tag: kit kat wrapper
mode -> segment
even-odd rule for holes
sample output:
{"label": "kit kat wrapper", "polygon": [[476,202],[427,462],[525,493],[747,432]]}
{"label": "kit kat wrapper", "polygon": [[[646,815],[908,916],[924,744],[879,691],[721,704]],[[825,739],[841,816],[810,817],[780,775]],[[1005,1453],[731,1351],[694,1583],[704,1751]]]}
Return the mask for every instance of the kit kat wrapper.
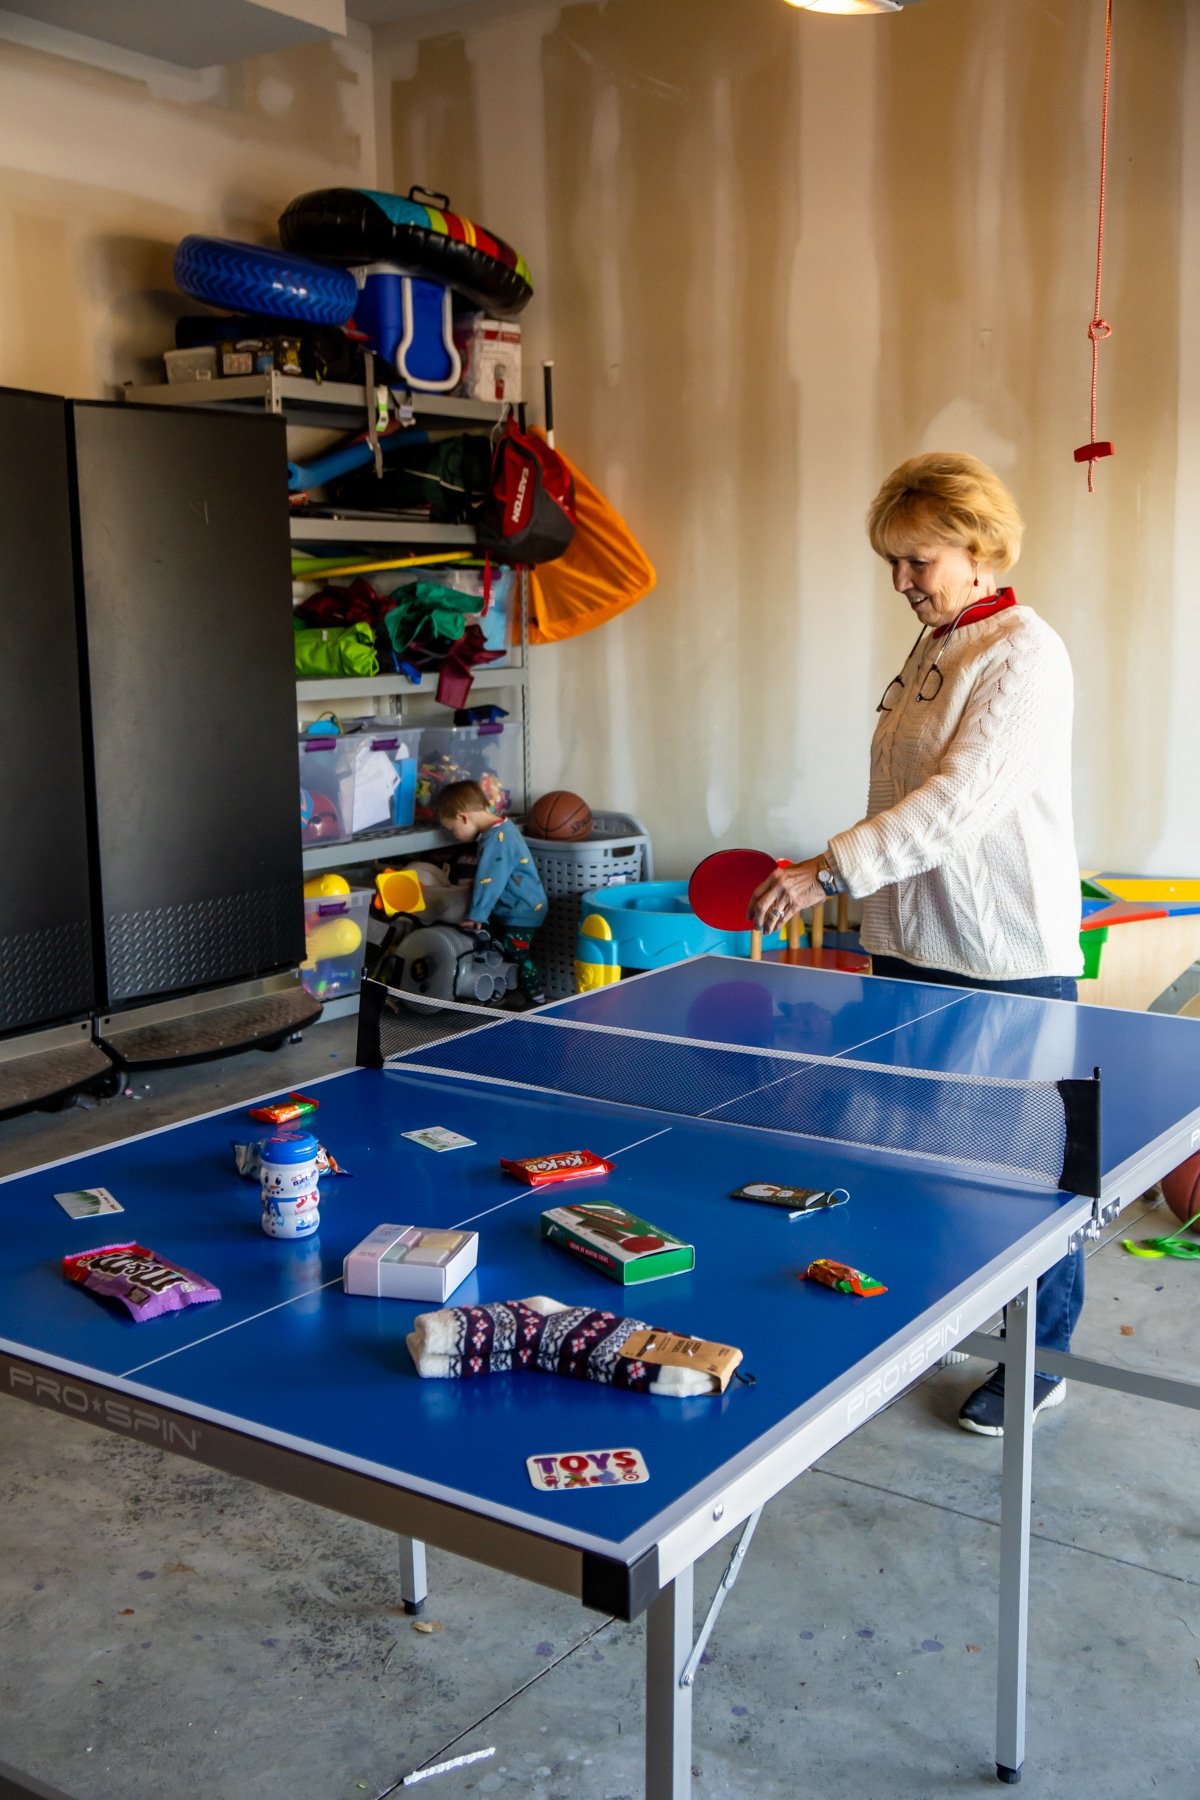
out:
{"label": "kit kat wrapper", "polygon": [[538,1188],[607,1175],[616,1166],[606,1159],[586,1150],[578,1150],[522,1159],[500,1159],[500,1167],[517,1179],[534,1188]]}

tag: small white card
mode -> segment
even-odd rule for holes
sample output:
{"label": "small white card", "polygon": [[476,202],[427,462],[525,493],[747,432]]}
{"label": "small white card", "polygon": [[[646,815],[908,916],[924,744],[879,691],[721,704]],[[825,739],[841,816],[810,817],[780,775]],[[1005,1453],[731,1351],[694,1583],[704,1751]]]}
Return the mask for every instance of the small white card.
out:
{"label": "small white card", "polygon": [[410,1139],[433,1151],[441,1152],[474,1145],[476,1141],[443,1127],[429,1127],[402,1133],[405,1138]]}
{"label": "small white card", "polygon": [[123,1207],[106,1188],[98,1187],[55,1194],[55,1200],[71,1218],[84,1218],[124,1211]]}
{"label": "small white card", "polygon": [[629,1448],[550,1453],[527,1458],[527,1467],[532,1485],[537,1489],[553,1491],[615,1486],[648,1481],[649,1475],[645,1459],[638,1450]]}

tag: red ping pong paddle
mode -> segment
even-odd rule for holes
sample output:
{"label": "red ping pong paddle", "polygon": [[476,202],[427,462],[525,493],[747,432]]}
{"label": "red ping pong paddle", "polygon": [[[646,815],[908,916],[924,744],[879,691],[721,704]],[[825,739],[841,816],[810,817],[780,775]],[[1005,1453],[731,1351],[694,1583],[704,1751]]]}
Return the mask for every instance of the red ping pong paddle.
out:
{"label": "red ping pong paddle", "polygon": [[757,887],[780,866],[770,854],[750,849],[729,849],[709,854],[694,870],[689,882],[688,895],[690,908],[702,922],[714,929],[726,931],[744,931],[749,928],[748,909],[750,898]]}
{"label": "red ping pong paddle", "polygon": [[695,868],[689,882],[688,896],[691,909],[702,922],[715,929],[729,932],[751,930],[751,959],[758,960],[761,956],[762,933],[750,925],[748,914],[749,901],[756,888],[778,868],[789,866],[764,852],[748,849],[730,849],[710,854]]}

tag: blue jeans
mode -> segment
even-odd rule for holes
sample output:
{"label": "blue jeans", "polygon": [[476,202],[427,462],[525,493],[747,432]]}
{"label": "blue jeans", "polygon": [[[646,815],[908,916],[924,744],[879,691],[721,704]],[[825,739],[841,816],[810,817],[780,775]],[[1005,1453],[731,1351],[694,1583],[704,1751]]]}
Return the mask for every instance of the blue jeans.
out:
{"label": "blue jeans", "polygon": [[1019,980],[991,980],[949,971],[930,969],[893,956],[872,955],[872,974],[888,978],[924,982],[948,986],[961,986],[984,991],[1015,994],[1019,996],[1070,1001],[1077,1001],[1077,979],[1069,977],[1050,976]]}
{"label": "blue jeans", "polygon": [[[1073,1332],[1084,1303],[1085,1273],[1084,1254],[1081,1248],[1069,1254],[1038,1278],[1035,1343],[1041,1348],[1069,1352]],[[1077,982],[1075,978],[1052,976],[1021,980],[988,980],[949,971],[932,970],[892,956],[872,955],[873,975],[1031,997],[1077,1001]]]}

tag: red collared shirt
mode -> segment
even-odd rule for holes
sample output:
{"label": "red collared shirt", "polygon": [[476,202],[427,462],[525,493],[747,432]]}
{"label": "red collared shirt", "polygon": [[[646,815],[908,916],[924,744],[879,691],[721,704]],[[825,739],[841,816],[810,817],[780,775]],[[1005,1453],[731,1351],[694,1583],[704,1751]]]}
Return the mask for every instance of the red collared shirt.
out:
{"label": "red collared shirt", "polygon": [[1010,586],[1005,588],[971,606],[956,620],[934,630],[930,635],[935,639],[942,638],[952,630],[972,624],[1017,604],[1015,592]]}

